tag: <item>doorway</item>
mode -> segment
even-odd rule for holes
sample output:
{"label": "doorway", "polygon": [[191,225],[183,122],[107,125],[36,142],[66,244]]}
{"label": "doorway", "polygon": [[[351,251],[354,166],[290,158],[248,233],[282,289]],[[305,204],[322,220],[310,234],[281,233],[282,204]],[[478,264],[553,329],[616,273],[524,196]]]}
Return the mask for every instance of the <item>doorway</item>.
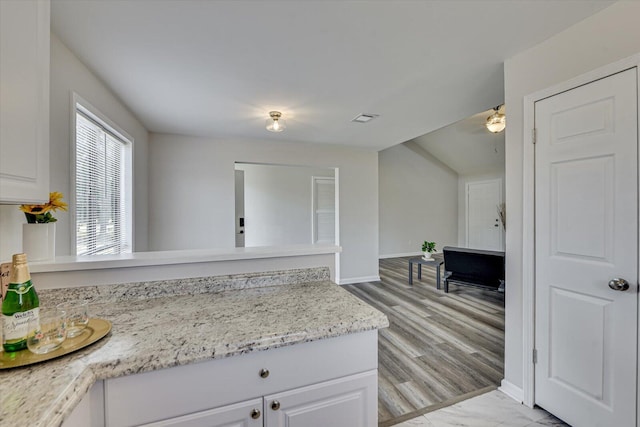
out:
{"label": "doorway", "polygon": [[638,153],[637,68],[635,67],[538,99],[534,104],[535,134],[534,160],[535,240],[534,288],[535,294],[534,402],[572,425],[636,425],[637,378],[638,286]]}
{"label": "doorway", "polygon": [[235,182],[236,222],[235,226],[237,247],[255,247],[296,245],[320,243],[333,244],[338,240],[337,226],[338,222],[337,183],[337,168],[235,162],[236,178]]}
{"label": "doorway", "polygon": [[335,244],[335,177],[325,177],[313,176],[312,179],[312,241],[313,244]]}
{"label": "doorway", "polygon": [[466,185],[466,247],[470,248],[499,251],[504,250],[504,230],[501,223],[499,213],[500,206],[503,202],[502,191],[502,180],[499,179],[495,180],[468,182]]}

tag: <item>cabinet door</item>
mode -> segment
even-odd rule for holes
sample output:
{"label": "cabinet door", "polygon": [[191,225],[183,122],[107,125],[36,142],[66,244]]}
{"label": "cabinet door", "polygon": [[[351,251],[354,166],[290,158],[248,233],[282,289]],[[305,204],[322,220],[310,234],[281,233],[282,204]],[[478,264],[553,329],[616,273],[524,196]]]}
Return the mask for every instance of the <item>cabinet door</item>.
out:
{"label": "cabinet door", "polygon": [[271,395],[265,397],[265,427],[372,427],[377,426],[377,370],[364,373]]}
{"label": "cabinet door", "polygon": [[105,425],[104,416],[104,402],[103,381],[99,379],[91,388],[80,402],[63,422],[62,427],[102,427]]}
{"label": "cabinet door", "polygon": [[48,201],[49,189],[49,72],[50,6],[48,0],[35,0],[7,1],[1,0],[0,5],[0,203],[36,203]]}
{"label": "cabinet door", "polygon": [[174,418],[143,425],[142,427],[165,427],[169,426],[192,427],[263,427],[262,407],[263,401],[259,398],[244,402]]}

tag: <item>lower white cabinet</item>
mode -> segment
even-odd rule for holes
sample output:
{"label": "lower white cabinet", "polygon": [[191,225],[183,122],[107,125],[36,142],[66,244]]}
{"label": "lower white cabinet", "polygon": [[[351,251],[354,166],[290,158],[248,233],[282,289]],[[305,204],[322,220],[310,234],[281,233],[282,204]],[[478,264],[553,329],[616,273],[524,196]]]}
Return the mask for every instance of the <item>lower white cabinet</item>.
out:
{"label": "lower white cabinet", "polygon": [[104,419],[106,427],[155,426],[180,426],[307,427],[377,427],[377,330],[364,332],[221,359],[192,364],[116,378],[104,380]]}
{"label": "lower white cabinet", "polygon": [[263,420],[262,413],[263,403],[262,399],[254,399],[248,401],[178,417],[174,418],[146,424],[142,427],[166,427],[170,426],[191,427],[263,427]]}
{"label": "lower white cabinet", "polygon": [[271,395],[264,398],[265,408],[265,427],[364,427],[377,425],[377,370],[305,387]]}
{"label": "lower white cabinet", "polygon": [[368,372],[305,387],[204,411],[146,424],[141,427],[167,427],[171,426],[192,427],[359,427],[375,426],[377,422],[376,414],[377,396],[377,371]]}
{"label": "lower white cabinet", "polygon": [[102,427],[105,425],[104,404],[104,388],[103,381],[99,380],[92,386],[81,401],[63,422],[62,427]]}

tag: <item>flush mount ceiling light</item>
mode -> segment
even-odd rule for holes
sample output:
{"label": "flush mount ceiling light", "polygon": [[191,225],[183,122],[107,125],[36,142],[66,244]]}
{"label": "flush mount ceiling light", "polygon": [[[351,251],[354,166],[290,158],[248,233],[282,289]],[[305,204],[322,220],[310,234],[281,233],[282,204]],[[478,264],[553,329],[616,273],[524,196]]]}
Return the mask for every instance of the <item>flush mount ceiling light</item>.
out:
{"label": "flush mount ceiling light", "polygon": [[489,131],[493,133],[498,133],[504,130],[506,126],[506,118],[505,114],[499,112],[501,106],[499,106],[494,108],[494,113],[488,117],[486,122],[486,126]]}
{"label": "flush mount ceiling light", "polygon": [[271,111],[269,114],[270,118],[266,120],[266,129],[271,132],[282,132],[286,128],[286,124],[285,120],[281,118],[282,113],[277,111]]}
{"label": "flush mount ceiling light", "polygon": [[352,119],[352,122],[361,123],[367,123],[372,120],[380,116],[376,114],[367,114],[363,113]]}

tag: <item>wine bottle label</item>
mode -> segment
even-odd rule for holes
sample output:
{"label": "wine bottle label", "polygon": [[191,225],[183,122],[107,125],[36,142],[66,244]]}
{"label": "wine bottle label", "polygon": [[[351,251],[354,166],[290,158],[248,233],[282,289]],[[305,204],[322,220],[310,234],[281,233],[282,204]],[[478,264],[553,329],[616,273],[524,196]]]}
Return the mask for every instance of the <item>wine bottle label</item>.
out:
{"label": "wine bottle label", "polygon": [[7,289],[7,292],[14,292],[19,295],[23,295],[33,288],[33,284],[31,283],[27,283],[29,284],[24,284],[20,285],[17,289],[15,288],[11,288]]}
{"label": "wine bottle label", "polygon": [[3,341],[20,340],[26,338],[32,331],[29,330],[29,321],[32,319],[37,319],[39,316],[39,308],[36,308],[21,312],[17,312],[12,315],[3,315]]}

